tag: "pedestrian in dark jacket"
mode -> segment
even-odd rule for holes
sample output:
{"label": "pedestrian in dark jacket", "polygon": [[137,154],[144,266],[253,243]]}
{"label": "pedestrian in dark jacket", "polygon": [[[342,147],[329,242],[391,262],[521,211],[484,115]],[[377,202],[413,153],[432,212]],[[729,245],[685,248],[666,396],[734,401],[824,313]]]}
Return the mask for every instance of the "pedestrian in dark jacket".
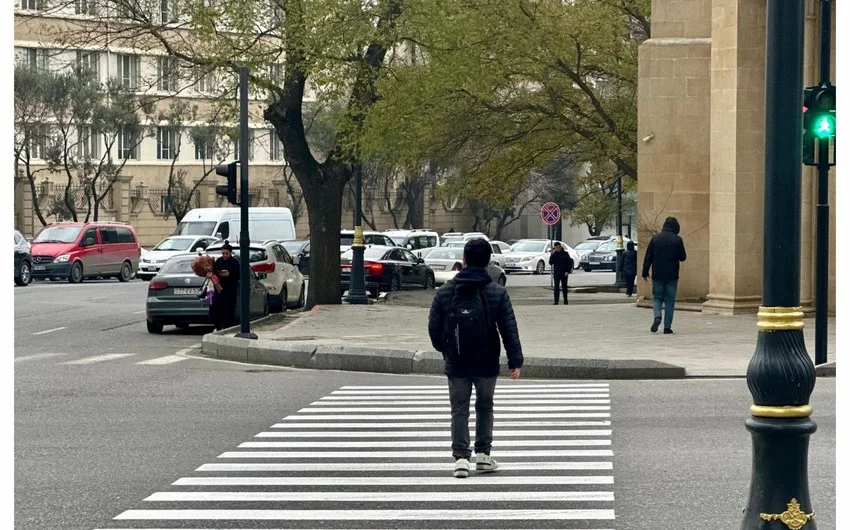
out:
{"label": "pedestrian in dark jacket", "polygon": [[680,262],[686,261],[686,253],[682,238],[678,235],[680,231],[680,225],[675,217],[668,217],[665,221],[661,232],[653,236],[647,248],[642,270],[642,278],[646,280],[652,267],[653,295],[653,309],[654,319],[651,328],[651,332],[657,332],[662,319],[662,303],[664,307],[664,334],[671,334],[673,315],[675,305],[680,266]]}
{"label": "pedestrian in dark jacket", "polygon": [[221,249],[222,256],[215,260],[213,273],[216,277],[219,287],[210,307],[210,318],[217,331],[231,326],[235,318],[235,312],[237,301],[239,274],[239,261],[232,256],[232,246],[226,240]]}
{"label": "pedestrian in dark jacket", "polygon": [[564,302],[564,305],[568,305],[568,279],[569,275],[573,270],[574,264],[571,256],[563,247],[560,242],[555,242],[553,250],[550,254],[549,263],[553,269],[553,281],[554,305],[558,305],[559,297],[559,285],[562,286]]}
{"label": "pedestrian in dark jacket", "polygon": [[633,242],[629,241],[623,255],[622,272],[622,276],[626,285],[626,293],[628,297],[632,296],[634,289],[637,270],[637,253]]}
{"label": "pedestrian in dark jacket", "polygon": [[523,363],[523,358],[516,320],[507,291],[503,286],[493,283],[486,269],[493,249],[485,239],[473,239],[466,243],[463,256],[464,267],[454,278],[437,291],[430,310],[428,330],[433,348],[443,354],[451,407],[452,452],[455,459],[454,477],[462,478],[468,477],[471,457],[469,427],[471,391],[474,385],[476,394],[476,414],[475,469],[479,471],[495,471],[499,465],[490,455],[494,422],[493,405],[494,393],[500,365],[500,334],[505,347],[511,379],[518,379]]}

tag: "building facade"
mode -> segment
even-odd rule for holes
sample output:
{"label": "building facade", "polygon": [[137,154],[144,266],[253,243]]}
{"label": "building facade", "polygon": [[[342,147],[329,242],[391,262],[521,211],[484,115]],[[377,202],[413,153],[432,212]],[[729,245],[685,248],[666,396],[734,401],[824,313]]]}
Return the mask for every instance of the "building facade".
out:
{"label": "building facade", "polygon": [[[728,314],[755,313],[761,302],[762,283],[764,174],[764,127],[766,0],[652,0],[652,38],[642,44],[639,54],[638,138],[638,219],[642,242],[660,229],[666,216],[678,217],[688,254],[679,283],[679,300],[701,302],[703,312]],[[802,207],[801,302],[806,312],[813,312],[817,181],[815,168],[803,167]],[[820,9],[818,0],[805,0],[806,7],[804,80],[807,87],[819,80]],[[830,173],[830,236],[829,311],[835,312],[835,167]],[[651,298],[651,285],[638,281],[640,298]],[[835,3],[831,3],[833,10],[832,72],[835,73]],[[646,246],[640,245],[641,260]]]}

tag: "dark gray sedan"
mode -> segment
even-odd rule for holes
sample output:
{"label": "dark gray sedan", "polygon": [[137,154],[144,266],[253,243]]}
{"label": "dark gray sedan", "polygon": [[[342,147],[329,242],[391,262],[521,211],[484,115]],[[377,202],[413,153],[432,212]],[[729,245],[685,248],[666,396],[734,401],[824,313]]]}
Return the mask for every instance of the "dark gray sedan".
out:
{"label": "dark gray sedan", "polygon": [[[149,283],[146,304],[146,314],[147,330],[151,333],[161,333],[165,325],[174,325],[182,330],[193,324],[210,325],[209,308],[203,306],[199,296],[204,280],[193,273],[191,265],[198,255],[189,254],[171,257]],[[251,276],[250,299],[251,320],[269,315],[269,303],[267,290],[260,282],[254,272],[250,270]],[[239,322],[240,312],[240,299],[238,294],[234,322]]]}

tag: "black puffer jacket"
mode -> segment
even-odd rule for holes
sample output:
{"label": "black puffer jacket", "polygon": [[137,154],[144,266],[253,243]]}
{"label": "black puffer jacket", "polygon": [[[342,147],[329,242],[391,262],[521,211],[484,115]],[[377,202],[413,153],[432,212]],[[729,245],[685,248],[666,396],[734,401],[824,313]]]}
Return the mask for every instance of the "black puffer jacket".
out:
{"label": "black puffer jacket", "polygon": [[440,288],[435,295],[430,312],[428,330],[432,345],[435,350],[442,353],[444,342],[444,323],[449,313],[453,291],[452,283],[460,285],[479,285],[483,287],[489,306],[491,317],[495,324],[487,344],[483,346],[486,350],[479,365],[461,366],[446,361],[445,374],[450,377],[496,377],[499,372],[500,347],[499,340],[500,333],[505,346],[509,368],[522,368],[523,358],[516,320],[506,288],[494,283],[485,269],[472,267],[466,267],[455,276],[453,280]]}
{"label": "black puffer jacket", "polygon": [[682,238],[678,235],[680,230],[680,225],[675,217],[668,217],[665,221],[661,232],[653,236],[647,248],[642,270],[642,277],[648,276],[650,267],[652,268],[652,280],[667,281],[679,280],[680,261],[686,261],[686,253]]}

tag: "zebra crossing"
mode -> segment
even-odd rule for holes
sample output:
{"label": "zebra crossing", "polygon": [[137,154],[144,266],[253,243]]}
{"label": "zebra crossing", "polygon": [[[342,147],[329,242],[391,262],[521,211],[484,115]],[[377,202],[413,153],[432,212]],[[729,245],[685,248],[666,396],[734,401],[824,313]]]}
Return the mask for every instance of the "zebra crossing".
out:
{"label": "zebra crossing", "polygon": [[74,358],[72,354],[66,353],[43,353],[14,357],[15,364],[49,360],[53,363],[65,366],[80,366],[95,365],[111,362],[124,361],[143,366],[160,366],[171,365],[189,360],[193,358],[184,354],[195,348],[188,348],[174,354],[160,355],[146,355],[135,353],[106,353]]}
{"label": "zebra crossing", "polygon": [[[612,437],[609,384],[605,383],[516,383],[504,380],[496,388],[493,456],[501,464],[495,474],[472,471],[466,480],[452,477],[449,394],[445,385],[344,386],[273,425],[186,476],[142,500],[141,504],[116,515],[109,526],[94,530],[191,529],[365,529],[528,529],[612,530],[615,521]],[[474,396],[469,427],[474,444]]]}

